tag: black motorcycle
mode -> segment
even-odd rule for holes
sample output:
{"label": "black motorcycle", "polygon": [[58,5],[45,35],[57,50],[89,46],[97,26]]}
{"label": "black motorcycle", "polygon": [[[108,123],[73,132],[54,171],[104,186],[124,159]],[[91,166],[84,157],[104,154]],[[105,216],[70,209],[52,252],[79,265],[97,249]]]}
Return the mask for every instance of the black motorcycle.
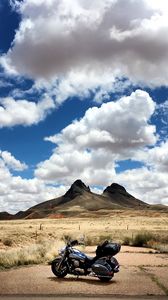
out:
{"label": "black motorcycle", "polygon": [[121,246],[117,243],[112,243],[107,240],[100,245],[97,246],[96,253],[96,257],[90,257],[85,254],[79,250],[72,247],[79,244],[77,240],[67,242],[67,245],[59,251],[60,256],[56,257],[51,263],[51,269],[55,276],[59,278],[63,278],[68,274],[79,276],[88,276],[86,275],[97,277],[102,281],[107,282],[111,280],[115,273],[119,272],[119,264],[116,258],[112,257],[120,251]]}

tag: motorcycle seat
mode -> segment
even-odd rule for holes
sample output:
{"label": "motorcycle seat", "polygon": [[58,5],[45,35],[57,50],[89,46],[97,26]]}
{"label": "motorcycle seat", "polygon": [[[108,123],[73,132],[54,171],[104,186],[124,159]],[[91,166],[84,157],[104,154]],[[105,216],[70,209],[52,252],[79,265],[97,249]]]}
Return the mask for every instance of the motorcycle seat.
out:
{"label": "motorcycle seat", "polygon": [[86,262],[91,263],[93,263],[95,259],[95,257],[86,256]]}

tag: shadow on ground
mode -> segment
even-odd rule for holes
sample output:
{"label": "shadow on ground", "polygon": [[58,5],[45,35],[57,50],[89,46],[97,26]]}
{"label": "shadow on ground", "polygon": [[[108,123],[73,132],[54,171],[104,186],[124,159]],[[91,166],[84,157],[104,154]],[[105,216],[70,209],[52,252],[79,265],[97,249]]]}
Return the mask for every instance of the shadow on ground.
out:
{"label": "shadow on ground", "polygon": [[73,282],[71,283],[75,282],[79,282],[84,283],[84,282],[88,284],[101,286],[105,286],[113,284],[116,284],[116,281],[112,279],[111,281],[107,282],[102,282],[98,279],[92,278],[93,279],[85,278],[80,278],[82,277],[74,278],[61,278],[49,277],[46,279],[50,279],[48,280],[61,283],[64,283],[69,282],[67,283]]}

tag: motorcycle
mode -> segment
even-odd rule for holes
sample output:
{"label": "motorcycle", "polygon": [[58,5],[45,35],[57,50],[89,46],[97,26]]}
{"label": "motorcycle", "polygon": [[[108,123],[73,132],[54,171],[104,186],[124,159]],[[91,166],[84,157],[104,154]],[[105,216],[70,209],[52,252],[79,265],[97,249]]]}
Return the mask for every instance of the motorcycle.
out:
{"label": "motorcycle", "polygon": [[49,263],[51,265],[51,269],[55,276],[59,278],[64,278],[68,274],[79,276],[90,276],[99,278],[102,281],[106,282],[110,281],[113,277],[115,273],[119,272],[119,264],[117,260],[114,256],[120,251],[121,245],[117,243],[113,243],[106,240],[102,244],[97,246],[96,252],[96,256],[92,257],[86,256],[88,255],[73,247],[80,244],[77,240],[72,240],[74,241],[67,242],[66,246],[59,251],[59,256]]}

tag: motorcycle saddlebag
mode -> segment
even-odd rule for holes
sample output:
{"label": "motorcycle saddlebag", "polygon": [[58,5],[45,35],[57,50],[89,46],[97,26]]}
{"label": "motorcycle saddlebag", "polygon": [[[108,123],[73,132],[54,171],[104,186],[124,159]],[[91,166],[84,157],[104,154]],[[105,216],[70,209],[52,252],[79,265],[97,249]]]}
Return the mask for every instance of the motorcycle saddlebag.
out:
{"label": "motorcycle saddlebag", "polygon": [[100,259],[96,260],[94,264],[92,265],[92,269],[94,273],[98,276],[106,277],[111,276],[109,277],[113,276],[113,272],[111,267],[110,266],[106,261],[106,260],[102,258],[103,259]]}
{"label": "motorcycle saddlebag", "polygon": [[121,245],[117,243],[114,243],[106,241],[102,244],[97,246],[96,252],[96,256],[98,257],[109,256],[113,256],[115,255],[120,251]]}

